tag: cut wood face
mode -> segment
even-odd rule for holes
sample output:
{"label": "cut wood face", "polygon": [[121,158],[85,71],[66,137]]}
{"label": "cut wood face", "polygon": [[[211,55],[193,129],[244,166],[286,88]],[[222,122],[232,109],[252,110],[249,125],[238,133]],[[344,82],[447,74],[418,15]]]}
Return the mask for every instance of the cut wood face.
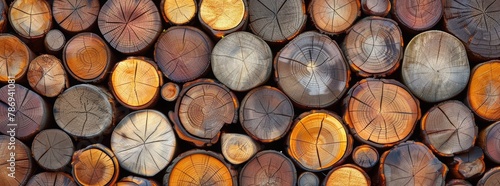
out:
{"label": "cut wood face", "polygon": [[477,186],[495,186],[499,184],[500,182],[500,167],[496,167],[489,170],[489,171],[485,173],[483,177],[478,181]]}
{"label": "cut wood face", "polygon": [[260,147],[258,146],[257,142],[253,141],[253,139],[243,134],[235,133],[223,133],[221,136],[221,151],[226,160],[233,164],[237,165],[245,162],[251,158],[256,154]]}
{"label": "cut wood face", "polygon": [[323,32],[331,34],[340,34],[344,32],[354,23],[356,19],[361,13],[359,0],[312,0],[309,6],[309,12],[312,19],[317,29],[321,30]]}
{"label": "cut wood face", "polygon": [[14,79],[18,79],[22,77],[27,73],[28,65],[31,60],[31,52],[29,48],[19,39],[13,35],[4,33],[0,34],[0,82],[6,82],[10,79],[7,77],[14,77]]}
{"label": "cut wood face", "polygon": [[474,186],[471,184],[467,181],[459,179],[452,179],[446,183],[446,186]]}
{"label": "cut wood face", "polygon": [[301,114],[296,120],[287,142],[289,155],[304,169],[317,172],[330,168],[338,163],[342,162],[344,158],[348,156],[352,150],[352,146],[350,137],[340,118],[337,116],[321,110],[319,111],[312,111]]}
{"label": "cut wood face", "polygon": [[126,176],[128,177],[123,177],[120,181],[116,183],[116,186],[159,186],[159,184],[154,181],[150,179],[143,178],[135,176]]}
{"label": "cut wood face", "polygon": [[118,123],[111,136],[111,147],[119,162],[121,167],[131,172],[144,176],[153,176],[166,167],[168,163],[172,160],[176,146],[176,139],[173,130],[169,121],[163,114],[154,110],[146,109],[130,113]]}
{"label": "cut wood face", "polygon": [[150,46],[156,39],[160,33],[162,28],[160,15],[156,6],[152,0],[109,0],[104,4],[99,13],[98,20],[98,25],[99,29],[108,43],[119,52],[126,54],[134,54],[139,53]]}
{"label": "cut wood face", "polygon": [[500,163],[500,137],[499,139],[500,133],[500,122],[495,122],[482,131],[482,133],[480,136],[481,145],[484,150],[484,152],[488,157],[490,160],[496,163]]}
{"label": "cut wood face", "polygon": [[383,185],[393,186],[410,185],[408,186],[417,185],[440,185],[444,184],[447,168],[440,160],[436,158],[426,146],[419,142],[407,141],[396,146],[382,155],[380,165],[380,171],[382,175]]}
{"label": "cut wood face", "polygon": [[178,96],[180,91],[180,87],[176,84],[171,82],[168,82],[163,85],[161,89],[161,94],[162,98],[166,100],[167,101],[172,101],[176,100]]}
{"label": "cut wood face", "polygon": [[484,160],[484,155],[482,150],[480,147],[474,146],[471,150],[462,154],[456,155],[452,164],[450,167],[451,171],[450,171],[454,176],[459,178],[466,179],[483,174],[486,166]]}
{"label": "cut wood face", "polygon": [[281,153],[271,150],[267,150],[258,153],[244,166],[240,173],[239,185],[271,185],[292,186],[296,186],[296,170],[293,164],[293,162]]}
{"label": "cut wood face", "polygon": [[408,138],[412,134],[415,124],[420,117],[420,110],[418,100],[411,95],[399,82],[392,80],[365,79],[357,83],[350,91],[345,103],[347,107],[345,113],[344,118],[349,126],[354,136],[364,142],[367,142],[376,147],[389,146],[393,145]]}
{"label": "cut wood face", "polygon": [[14,31],[23,37],[29,39],[36,38],[40,38],[44,36],[50,29],[52,25],[52,18],[51,7],[47,1],[35,0],[16,0],[10,5],[9,14],[9,21]]}
{"label": "cut wood face", "polygon": [[189,23],[195,16],[197,11],[197,5],[195,0],[162,0],[161,6],[162,14],[166,22],[178,25]]}
{"label": "cut wood face", "polygon": [[73,143],[70,137],[64,132],[58,129],[47,129],[49,130],[44,130],[39,133],[35,137],[31,147],[32,151],[33,157],[39,165],[46,169],[51,170],[58,170],[68,165],[71,160],[74,149]]}
{"label": "cut wood face", "polygon": [[249,25],[253,32],[267,41],[274,42],[283,42],[287,40],[290,40],[298,34],[304,27],[307,19],[304,0],[278,0],[274,1],[258,0],[248,0],[249,12]]}
{"label": "cut wood face", "polygon": [[0,0],[0,31],[3,32],[5,31],[8,23],[7,18],[8,5],[5,0]]}
{"label": "cut wood face", "polygon": [[[0,165],[0,185],[10,186],[11,185],[23,185],[27,182],[31,175],[32,170],[31,155],[29,148],[25,144],[18,140],[15,140],[15,149],[9,150],[9,144],[11,141],[9,136],[4,135],[0,135],[0,158],[4,160]],[[7,175],[11,173],[9,169],[11,163],[6,161],[11,158],[10,153],[15,153],[15,178],[10,177]]]}
{"label": "cut wood face", "polygon": [[500,24],[498,21],[498,17],[500,17],[500,1],[494,0],[473,1],[461,0],[443,0],[444,12],[444,24],[446,29],[461,40],[465,45],[476,57],[488,59],[496,58],[500,57],[500,31]]}
{"label": "cut wood face", "polygon": [[399,22],[405,27],[411,30],[418,31],[422,31],[427,30],[431,28],[438,23],[441,18],[443,10],[443,6],[440,0],[414,0],[410,1],[406,0],[392,0],[392,12],[395,19]]}
{"label": "cut wood face", "polygon": [[243,0],[201,0],[200,5],[200,10],[199,15],[200,21],[210,27],[211,29],[221,31],[226,30],[230,30],[238,26],[242,22],[244,22],[245,15],[247,14],[247,6]]}
{"label": "cut wood face", "polygon": [[71,176],[63,172],[42,172],[32,177],[26,185],[27,186],[76,186],[78,185],[76,184]]}
{"label": "cut wood face", "polygon": [[363,13],[367,14],[368,15],[384,17],[388,14],[391,8],[391,2],[388,0],[361,0],[361,6]]}
{"label": "cut wood face", "polygon": [[300,186],[318,186],[320,185],[320,181],[319,179],[314,173],[310,172],[303,172],[298,178],[297,185]]}
{"label": "cut wood face", "polygon": [[470,68],[466,52],[461,42],[453,36],[445,32],[434,30],[424,32],[416,36],[411,40],[406,48],[403,60],[402,69],[402,77],[404,82],[412,92],[416,96],[426,102],[437,102],[452,98],[466,88],[469,78]]}
{"label": "cut wood face", "polygon": [[347,33],[347,35],[342,45],[347,59],[352,69],[358,72],[360,76],[385,76],[390,74],[399,67],[399,62],[402,57],[403,41],[401,31],[396,23],[390,19],[375,17],[367,17],[357,22]]}
{"label": "cut wood face", "polygon": [[357,186],[370,186],[371,184],[370,178],[365,171],[364,171],[360,168],[354,165],[350,164],[346,164],[339,167],[332,169],[326,177],[324,181],[324,185],[333,186],[343,186],[348,185],[348,186],[352,185]]}
{"label": "cut wood face", "polygon": [[500,60],[494,60],[479,64],[474,68],[471,76],[469,85],[467,93],[467,100],[472,111],[480,117],[484,119],[493,121],[500,120]]}
{"label": "cut wood face", "polygon": [[346,91],[349,79],[349,70],[341,51],[336,42],[331,40],[328,36],[311,31],[300,34],[283,48],[276,56],[274,61],[275,77],[278,85],[283,91],[287,95],[296,103],[302,106],[316,108],[323,108],[331,105],[337,101]]}
{"label": "cut wood face", "polygon": [[61,62],[57,57],[50,55],[43,54],[39,56],[32,60],[29,66],[27,77],[29,83],[32,88],[37,92],[47,97],[54,97],[60,94],[68,85],[68,81],[65,70]]}
{"label": "cut wood face", "polygon": [[260,38],[248,32],[235,32],[221,39],[215,46],[211,55],[211,62],[212,70],[216,78],[229,88],[236,91],[246,91],[264,83],[268,80],[271,74],[272,66],[272,53],[270,47]]}
{"label": "cut wood face", "polygon": [[76,182],[80,185],[113,185],[117,180],[119,173],[119,165],[117,160],[115,156],[112,151],[103,145],[99,144],[95,144],[83,149],[78,151],[73,154],[72,173],[74,177]]}
{"label": "cut wood face", "polygon": [[64,35],[61,31],[56,29],[52,29],[47,33],[45,37],[44,42],[45,47],[48,52],[57,52],[61,51],[64,47],[66,43],[66,39]]}
{"label": "cut wood face", "polygon": [[99,0],[54,0],[52,7],[54,19],[59,25],[63,29],[70,32],[78,32],[89,29],[95,22],[99,13],[100,5]]}
{"label": "cut wood face", "polygon": [[378,163],[379,159],[379,155],[377,150],[374,148],[368,145],[362,145],[355,148],[352,153],[352,158],[354,162],[354,163],[363,168],[370,168],[374,166]]}

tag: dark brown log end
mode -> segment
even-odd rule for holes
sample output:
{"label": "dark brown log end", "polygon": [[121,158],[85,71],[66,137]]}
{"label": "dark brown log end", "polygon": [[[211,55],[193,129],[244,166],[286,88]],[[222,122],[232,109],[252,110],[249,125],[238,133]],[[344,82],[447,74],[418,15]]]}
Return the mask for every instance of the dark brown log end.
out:
{"label": "dark brown log end", "polygon": [[48,129],[42,131],[36,135],[33,141],[31,148],[33,157],[36,162],[42,167],[47,170],[55,171],[61,169],[70,163],[74,150],[74,146],[72,141],[70,137],[64,132],[58,129]]}
{"label": "dark brown log end", "polygon": [[[30,154],[30,149],[26,145],[12,137],[4,135],[0,135],[0,157],[3,161],[0,165],[0,185],[8,186],[15,185],[24,185],[30,179],[32,172],[32,162]],[[9,176],[10,173],[13,177]]]}
{"label": "dark brown log end", "polygon": [[354,162],[354,163],[362,168],[369,169],[373,167],[378,163],[379,159],[379,154],[377,150],[373,147],[369,145],[360,145],[353,150],[352,154],[352,158]]}
{"label": "dark brown log end", "polygon": [[326,0],[312,0],[308,8],[311,18],[316,28],[322,32],[333,35],[343,34],[346,30],[352,26],[357,18],[361,13],[359,0],[338,0],[334,1]]}
{"label": "dark brown log end", "polygon": [[7,33],[1,33],[0,36],[0,82],[6,82],[10,79],[17,81],[23,80],[26,74],[29,64],[35,55],[27,45],[15,36]]}
{"label": "dark brown log end", "polygon": [[368,15],[375,16],[385,17],[389,12],[391,8],[391,2],[388,0],[361,0],[361,8],[364,14]]}
{"label": "dark brown log end", "polygon": [[250,137],[243,134],[235,133],[223,133],[221,136],[221,151],[226,160],[235,165],[241,164],[245,162],[254,156],[260,149],[259,144]]}
{"label": "dark brown log end", "polygon": [[170,23],[176,25],[182,25],[186,24],[190,22],[195,18],[197,11],[197,4],[196,0],[162,0],[160,4],[160,9],[164,20],[168,23]]}
{"label": "dark brown log end", "polygon": [[296,170],[292,161],[281,153],[273,150],[266,150],[258,153],[241,169],[239,177],[239,185],[272,185],[291,186],[295,186],[297,178]]}
{"label": "dark brown log end", "polygon": [[248,9],[247,0],[199,0],[199,9],[198,18],[202,26],[211,32],[215,37],[220,38],[230,33],[240,30],[244,29],[248,18]]}
{"label": "dark brown log end", "polygon": [[51,55],[44,54],[37,57],[31,61],[27,74],[27,78],[30,86],[38,93],[44,96],[49,97],[54,97],[59,95],[63,90],[69,86],[69,82],[66,73],[62,64],[60,60],[56,57]]}
{"label": "dark brown log end", "polygon": [[415,0],[411,1],[405,0],[392,0],[392,14],[395,20],[396,20],[406,29],[413,32],[419,32],[431,29],[434,26],[438,23],[442,16],[443,12],[443,6],[440,0]]}
{"label": "dark brown log end", "polygon": [[116,183],[119,173],[119,165],[117,160],[115,156],[112,151],[103,145],[99,144],[94,144],[75,152],[73,155],[72,166],[72,173],[75,180],[79,185],[113,185]]}
{"label": "dark brown log end", "polygon": [[467,179],[478,176],[483,174],[486,168],[483,151],[480,147],[474,146],[470,151],[460,154],[456,155],[453,159],[453,161],[450,165],[450,173],[456,178],[463,179]]}
{"label": "dark brown log end", "polygon": [[474,113],[481,118],[487,120],[491,121],[495,121],[500,120],[500,94],[498,94],[498,87],[500,87],[500,79],[498,75],[500,72],[500,60],[492,60],[476,65],[472,71],[470,79],[469,86],[467,92],[467,101],[469,106]]}
{"label": "dark brown log end", "polygon": [[330,171],[326,177],[323,182],[323,185],[328,186],[354,185],[359,186],[370,186],[371,182],[370,178],[366,172],[358,166],[350,164],[346,164],[335,168]]}
{"label": "dark brown log end", "polygon": [[26,185],[27,186],[77,186],[73,179],[70,175],[63,172],[42,172],[32,177]]}
{"label": "dark brown log end", "polygon": [[51,28],[52,26],[52,16],[51,7],[47,0],[16,0],[12,2],[9,8],[9,14],[8,12],[9,21],[14,31],[23,37],[30,40],[33,39],[38,39],[44,37]]}
{"label": "dark brown log end", "polygon": [[45,38],[44,41],[44,45],[47,52],[54,55],[57,55],[61,53],[66,43],[66,38],[62,32],[60,30],[56,29],[52,29],[47,33]]}
{"label": "dark brown log end", "polygon": [[53,15],[54,19],[59,26],[64,30],[69,32],[74,33],[85,31],[94,26],[97,19],[99,13],[100,5],[99,0],[54,0],[52,7]]}

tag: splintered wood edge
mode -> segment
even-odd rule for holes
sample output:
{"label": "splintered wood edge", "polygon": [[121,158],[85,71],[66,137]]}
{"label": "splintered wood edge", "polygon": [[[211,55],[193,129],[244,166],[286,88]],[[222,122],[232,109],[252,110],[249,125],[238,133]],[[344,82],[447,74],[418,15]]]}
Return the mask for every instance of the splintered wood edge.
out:
{"label": "splintered wood edge", "polygon": [[[481,179],[477,182],[477,186],[490,186],[497,185],[500,181],[500,167],[497,166],[497,167],[492,168],[485,173]],[[491,183],[491,181],[495,181],[495,183]],[[489,179],[495,179],[493,180],[489,181],[491,180]]]}
{"label": "splintered wood edge", "polygon": [[[72,168],[71,172],[76,183],[80,185],[84,185],[84,183],[80,183],[75,173],[75,168],[76,164],[80,163],[80,155],[84,152],[89,150],[96,149],[107,155],[112,161],[114,171],[110,181],[105,184],[113,185],[115,184],[118,178],[119,172],[119,164],[117,159],[113,152],[108,148],[105,146],[101,144],[93,144],[88,146],[87,147],[77,151],[75,151],[72,157],[72,163],[71,161]],[[100,160],[100,159],[101,158],[97,159]]]}
{"label": "splintered wood edge", "polygon": [[[246,169],[249,164],[254,161],[258,161],[259,166],[260,164],[262,169],[263,167],[260,162],[259,162],[258,158],[266,154],[275,154],[279,156],[279,157],[283,159],[283,163],[287,162],[290,166],[292,174],[292,185],[296,186],[295,185],[297,184],[297,171],[294,165],[292,160],[286,156],[284,154],[274,150],[263,150],[265,151],[261,151],[256,154],[249,160],[247,162],[244,166],[240,171],[239,176],[239,184],[243,186],[242,182],[244,174],[243,173]],[[273,174],[274,177],[274,175],[279,169]],[[253,172],[255,176],[255,174],[257,172]]]}
{"label": "splintered wood edge", "polygon": [[213,36],[217,38],[221,38],[230,33],[241,30],[246,26],[248,19],[248,5],[247,0],[237,0],[242,2],[244,5],[244,11],[242,19],[238,25],[230,29],[222,30],[213,29],[213,28],[204,22],[202,17],[201,14],[201,10],[203,2],[208,0],[197,0],[199,1],[198,6],[198,11],[197,16],[200,21],[201,25],[213,35]]}
{"label": "splintered wood edge", "polygon": [[[364,186],[369,186],[371,185],[371,181],[370,177],[364,170],[357,166],[352,164],[346,164],[336,167],[329,171],[328,175],[327,175],[323,181],[323,186],[327,186],[331,184],[333,184],[328,182],[332,179],[336,180],[334,182],[334,183],[337,182],[344,184],[351,185],[351,183],[346,183],[341,181],[348,181],[349,181],[352,179],[357,180],[358,178],[361,179],[365,178],[364,179],[366,183],[366,185]],[[340,170],[343,169],[353,169],[357,171],[362,174],[358,175],[363,177],[353,178],[350,173],[348,178],[347,176],[347,180],[346,179],[346,177],[332,177],[336,171]],[[359,185],[357,186],[362,186],[360,185]]]}

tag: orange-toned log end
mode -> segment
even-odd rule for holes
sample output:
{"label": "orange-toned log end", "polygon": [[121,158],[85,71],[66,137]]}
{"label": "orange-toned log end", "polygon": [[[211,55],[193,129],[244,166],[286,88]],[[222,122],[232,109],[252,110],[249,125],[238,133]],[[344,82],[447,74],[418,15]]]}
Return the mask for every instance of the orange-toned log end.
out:
{"label": "orange-toned log end", "polygon": [[392,0],[392,14],[395,20],[397,21],[406,29],[413,32],[419,32],[431,29],[434,26],[438,23],[442,16],[443,12],[443,6],[440,0],[415,0],[411,1],[405,0]]}
{"label": "orange-toned log end", "polygon": [[51,8],[47,0],[16,0],[10,5],[8,15],[9,21],[14,31],[24,38],[29,39],[38,39],[44,37],[51,28],[52,26],[52,15]]}
{"label": "orange-toned log end", "polygon": [[363,142],[379,148],[384,147],[392,146],[402,141],[404,141],[410,137],[420,116],[420,109],[418,99],[412,96],[402,84],[394,80],[382,79],[373,79],[369,78],[360,81],[352,87],[344,101],[345,112],[344,113],[344,119],[349,126],[350,130],[354,137]]}
{"label": "orange-toned log end", "polygon": [[[51,111],[45,100],[40,95],[19,84],[8,84],[0,88],[0,113],[5,113],[0,115],[0,131],[2,134],[9,135],[8,131],[12,128],[16,128],[15,138],[23,140],[30,140],[40,131],[47,127],[49,119],[51,116]],[[10,111],[10,105],[12,105],[15,104],[15,112]],[[9,126],[9,124],[13,124],[17,124],[17,126]]]}
{"label": "orange-toned log end", "polygon": [[196,0],[162,0],[160,4],[160,9],[164,20],[168,23],[170,23],[176,25],[182,25],[186,24],[190,22],[195,18],[197,11],[197,4]]}
{"label": "orange-toned log end", "polygon": [[311,108],[322,108],[330,106],[339,100],[347,90],[350,74],[349,68],[337,43],[326,35],[311,31],[300,34],[279,51],[274,59],[275,79],[279,87],[289,98],[300,106]]}
{"label": "orange-toned log end", "polygon": [[44,45],[47,52],[54,55],[59,55],[62,51],[66,43],[66,38],[63,33],[59,30],[55,29],[51,29],[47,34],[44,40]]}
{"label": "orange-toned log end", "polygon": [[214,45],[210,38],[202,31],[197,28],[189,26],[175,26],[170,28],[161,35],[156,43],[154,51],[154,60],[167,78],[178,83],[183,83],[187,81],[191,81],[205,74],[210,65],[210,57]]}
{"label": "orange-toned log end", "polygon": [[354,163],[362,168],[369,169],[373,167],[378,163],[379,159],[379,154],[377,150],[373,147],[369,145],[360,145],[353,150],[352,154],[352,158]]}
{"label": "orange-toned log end", "polygon": [[303,0],[286,0],[272,1],[250,0],[248,1],[249,7],[249,26],[252,32],[264,39],[266,41],[277,43],[282,43],[292,39],[304,29],[307,18],[305,4]]}
{"label": "orange-toned log end", "polygon": [[255,139],[261,142],[271,142],[280,139],[287,134],[292,124],[294,116],[294,111],[293,104],[287,96],[279,90],[273,87],[267,86],[263,86],[252,90],[246,95],[241,104],[241,108],[239,112],[239,117],[241,125],[248,134]]}
{"label": "orange-toned log end", "polygon": [[500,120],[500,95],[498,87],[500,87],[500,76],[497,75],[500,74],[500,60],[493,60],[487,62],[481,63],[475,66],[471,74],[469,86],[467,92],[467,101],[469,106],[474,113],[481,118],[487,120],[491,121],[495,121]]}
{"label": "orange-toned log end", "polygon": [[7,28],[8,20],[7,16],[8,10],[8,5],[5,0],[0,0],[0,32],[5,32]]}
{"label": "orange-toned log end", "polygon": [[65,46],[63,50],[63,62],[69,74],[79,81],[89,83],[94,82],[94,83],[103,81],[106,77],[112,65],[111,63],[112,53],[103,39],[95,33],[85,32],[72,37]]}
{"label": "orange-toned log end", "polygon": [[455,154],[459,154],[467,151],[474,146],[475,140],[478,134],[478,130],[474,120],[474,116],[470,109],[461,102],[460,101],[450,100],[441,103],[433,107],[422,117],[421,124],[423,142],[432,150],[440,156],[450,157]]}
{"label": "orange-toned log end", "polygon": [[188,184],[195,185],[209,185],[228,186],[237,185],[237,172],[227,163],[223,159],[222,155],[210,151],[202,150],[191,150],[178,155],[167,169],[166,173],[163,179],[163,185],[184,185]]}
{"label": "orange-toned log end", "polygon": [[361,8],[364,14],[368,15],[384,17],[388,14],[391,8],[391,2],[388,0],[361,0]]}
{"label": "orange-toned log end", "polygon": [[379,77],[384,77],[393,73],[399,66],[399,62],[403,56],[403,39],[401,31],[396,22],[390,19],[371,16],[358,21],[352,28],[347,31],[347,36],[342,44],[342,48],[351,67],[355,71],[361,76],[366,77],[372,76]]}
{"label": "orange-toned log end", "polygon": [[323,185],[334,186],[354,185],[359,186],[369,186],[371,185],[371,181],[369,176],[368,175],[364,170],[357,166],[350,164],[346,164],[335,168],[330,171],[326,177],[323,182]]}
{"label": "orange-toned log end", "polygon": [[119,173],[119,166],[118,161],[112,151],[103,145],[99,144],[94,144],[75,152],[72,159],[72,173],[75,180],[79,185],[113,185],[116,183]]}
{"label": "orange-toned log end", "polygon": [[75,183],[73,178],[69,174],[62,172],[42,172],[32,177],[26,185],[27,186],[77,186],[77,184]]}
{"label": "orange-toned log end", "polygon": [[198,19],[199,19],[203,27],[211,32],[215,37],[220,38],[230,33],[235,31],[242,30],[246,24],[248,17],[248,6],[246,0],[200,0],[199,5]]}
{"label": "orange-toned log end", "polygon": [[308,8],[311,18],[316,28],[322,32],[333,35],[337,35],[343,33],[352,26],[357,18],[361,13],[359,0],[338,0],[334,1],[326,0],[312,0]]}
{"label": "orange-toned log end", "polygon": [[500,167],[495,167],[493,168],[492,168],[484,174],[482,178],[477,182],[477,186],[497,186],[500,181]]}
{"label": "orange-toned log end", "polygon": [[60,60],[56,57],[51,55],[44,54],[37,57],[31,61],[27,74],[27,78],[30,86],[38,93],[44,96],[49,97],[55,97],[62,93],[64,89],[68,87],[69,83],[66,73],[62,64]]}
{"label": "orange-toned log end", "polygon": [[448,169],[432,152],[432,151],[423,144],[419,142],[410,141],[406,141],[395,146],[383,154],[380,159],[379,174],[381,185],[405,185],[409,186],[424,185],[444,185],[445,179]]}
{"label": "orange-toned log end", "polygon": [[117,63],[112,71],[110,81],[110,87],[118,102],[124,106],[133,109],[140,109],[152,107],[155,104],[159,97],[161,86],[163,84],[162,75],[156,64],[152,61],[146,58],[140,57],[130,57]]}
{"label": "orange-toned log end", "polygon": [[320,181],[317,175],[311,172],[304,172],[298,176],[297,185],[300,186],[318,186],[320,185]]}
{"label": "orange-toned log end", "polygon": [[306,170],[316,172],[328,169],[343,162],[350,154],[352,150],[352,138],[349,134],[340,117],[326,110],[314,110],[312,111],[303,113],[297,117],[287,140],[287,151],[291,158],[301,167]]}
{"label": "orange-toned log end", "polygon": [[6,83],[10,80],[20,81],[25,77],[29,64],[35,55],[27,45],[14,35],[9,34],[5,33],[1,33],[0,36],[0,82]]}
{"label": "orange-toned log end", "polygon": [[500,57],[500,44],[500,24],[498,24],[498,17],[500,17],[500,11],[498,11],[498,7],[500,7],[500,1],[494,0],[471,1],[467,0],[443,0],[444,13],[443,17],[445,29],[454,35],[462,41],[470,53],[469,57],[476,61],[484,61]]}
{"label": "orange-toned log end", "polygon": [[255,141],[247,135],[236,133],[223,133],[221,136],[221,151],[226,160],[235,165],[241,164],[245,162],[254,156],[260,149],[260,145]]}
{"label": "orange-toned log end", "polygon": [[239,176],[239,185],[271,185],[292,186],[296,185],[297,176],[296,170],[292,161],[283,154],[279,152],[272,150],[267,150],[257,153],[241,170]]}
{"label": "orange-toned log end", "polygon": [[98,26],[106,41],[116,50],[124,54],[130,55],[143,53],[154,44],[162,29],[162,21],[158,9],[152,0],[108,0],[102,7],[99,13],[98,20]]}
{"label": "orange-toned log end", "polygon": [[193,143],[197,146],[209,146],[216,143],[219,138],[221,129],[225,124],[229,124],[237,122],[238,117],[237,113],[239,106],[238,100],[234,94],[226,87],[210,79],[198,79],[198,80],[184,84],[180,97],[177,101],[175,107],[175,113],[169,114],[170,118],[175,123],[175,129],[180,138]]}
{"label": "orange-toned log end", "polygon": [[153,180],[135,176],[126,176],[128,177],[124,177],[117,182],[116,185],[117,186],[161,186],[157,182]]}
{"label": "orange-toned log end", "polygon": [[448,181],[445,186],[473,186],[472,184],[465,180],[457,179],[452,179]]}
{"label": "orange-toned log end", "polygon": [[[0,157],[3,161],[0,165],[0,185],[10,186],[11,185],[24,185],[29,179],[31,177],[33,164],[32,163],[31,154],[29,148],[25,144],[18,140],[13,137],[8,136],[4,135],[0,135]],[[14,156],[10,153],[14,153]]]}
{"label": "orange-toned log end", "polygon": [[63,131],[58,129],[48,129],[42,131],[36,135],[33,141],[31,148],[33,157],[38,164],[45,169],[53,171],[60,170],[69,164],[71,160],[71,157],[74,151],[74,146],[70,136]]}
{"label": "orange-toned log end", "polygon": [[95,25],[96,20],[99,13],[100,5],[99,0],[54,0],[52,8],[53,12],[54,19],[59,26],[64,30],[71,33],[75,33],[84,31],[88,30]]}
{"label": "orange-toned log end", "polygon": [[176,84],[171,82],[168,82],[164,84],[161,89],[161,95],[163,99],[170,102],[175,101],[178,97],[180,92],[180,88],[179,85]]}
{"label": "orange-toned log end", "polygon": [[449,166],[450,172],[455,178],[463,179],[467,179],[478,176],[483,174],[486,168],[483,151],[480,147],[475,146],[468,152],[456,155],[453,159],[453,161]]}
{"label": "orange-toned log end", "polygon": [[490,160],[494,162],[495,163],[500,163],[500,138],[497,137],[500,136],[500,121],[499,121],[490,125],[484,129],[483,129],[479,135],[478,142],[479,147],[483,148],[484,153],[488,158]]}

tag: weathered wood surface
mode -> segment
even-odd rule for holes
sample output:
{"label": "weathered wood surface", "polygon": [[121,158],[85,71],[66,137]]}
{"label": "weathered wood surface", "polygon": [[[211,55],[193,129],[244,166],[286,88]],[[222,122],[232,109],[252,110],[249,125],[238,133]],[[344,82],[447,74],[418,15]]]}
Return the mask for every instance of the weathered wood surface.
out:
{"label": "weathered wood surface", "polygon": [[52,27],[52,16],[51,7],[47,0],[15,0],[10,4],[9,9],[8,15],[9,21],[14,31],[22,37],[30,40],[43,38]]}
{"label": "weathered wood surface", "polygon": [[55,171],[60,170],[66,166],[71,162],[72,155],[75,149],[73,142],[69,136],[63,131],[58,129],[48,129],[42,131],[36,135],[31,146],[31,150],[33,158],[41,167],[47,170]]}
{"label": "weathered wood surface", "polygon": [[62,51],[66,43],[66,37],[60,30],[56,29],[51,29],[46,35],[44,39],[44,46],[47,53],[54,55],[59,55]]}
{"label": "weathered wood surface", "polygon": [[420,108],[418,99],[412,96],[402,84],[394,80],[382,79],[369,79],[362,80],[354,85],[350,90],[344,101],[344,119],[349,127],[351,132],[356,139],[375,147],[385,147],[392,146],[400,142],[405,141],[410,137],[420,116]]}
{"label": "weathered wood surface", "polygon": [[304,172],[300,174],[297,181],[297,185],[300,186],[318,186],[320,185],[320,181],[317,175],[311,172]]}
{"label": "weathered wood surface", "polygon": [[470,79],[469,85],[467,91],[467,103],[471,109],[475,114],[481,118],[486,120],[493,121],[500,120],[500,89],[497,87],[500,87],[500,60],[493,60],[478,64],[473,68]]}
{"label": "weathered wood surface", "polygon": [[297,182],[297,175],[295,167],[292,161],[280,152],[272,150],[266,150],[258,153],[241,169],[239,177],[239,185],[272,185],[291,186],[295,186]]}
{"label": "weathered wood surface", "polygon": [[53,16],[56,23],[64,30],[71,33],[75,33],[90,30],[95,24],[99,13],[100,5],[99,0],[54,0],[52,6]]}
{"label": "weathered wood surface", "polygon": [[247,135],[236,133],[223,133],[221,136],[221,151],[226,160],[235,165],[241,164],[245,162],[254,156],[260,149],[260,145],[255,141]]}
{"label": "weathered wood surface", "polygon": [[364,186],[370,186],[371,182],[370,178],[365,171],[361,169],[361,168],[351,164],[346,164],[341,166],[333,168],[328,174],[324,180],[322,185],[331,186],[343,186],[347,185]]}
{"label": "weathered wood surface", "polygon": [[126,176],[128,177],[123,177],[120,181],[116,183],[116,186],[159,186],[160,184],[153,180],[139,177],[135,176]]}
{"label": "weathered wood surface", "polygon": [[379,158],[379,154],[377,150],[373,147],[369,145],[362,145],[355,147],[352,153],[352,159],[354,163],[362,168],[369,169],[373,167],[378,164]]}
{"label": "weathered wood surface", "polygon": [[162,0],[160,4],[160,9],[164,20],[168,23],[176,25],[181,25],[186,24],[190,22],[195,18],[197,11],[197,1],[195,0]]}
{"label": "weathered wood surface", "polygon": [[300,106],[314,108],[323,108],[331,105],[340,99],[343,95],[347,88],[350,76],[350,72],[340,49],[336,42],[327,36],[313,31],[309,31],[301,34],[291,41],[277,53],[274,60],[275,80],[280,88],[288,97]]}
{"label": "weathered wood surface", "polygon": [[442,16],[443,12],[443,6],[440,0],[415,0],[411,1],[405,0],[392,0],[392,14],[394,19],[400,23],[402,27],[414,32],[419,32],[431,29],[433,27],[439,22]]}
{"label": "weathered wood surface", "polygon": [[495,186],[499,184],[500,182],[500,166],[499,168],[498,166],[491,169],[484,174],[482,178],[478,181],[477,186]]}
{"label": "weathered wood surface", "polygon": [[465,89],[469,80],[470,68],[467,56],[463,44],[455,37],[443,31],[432,30],[424,32],[414,37],[408,44],[406,48],[402,64],[402,77],[403,81],[412,92],[416,96],[420,99],[427,102],[438,102],[452,98],[461,92]]}
{"label": "weathered wood surface", "polygon": [[72,173],[76,183],[80,185],[113,185],[116,183],[119,173],[119,164],[116,157],[110,149],[103,145],[99,144],[94,144],[82,149],[77,151],[73,154],[72,169]]}
{"label": "weathered wood surface", "polygon": [[204,28],[213,34],[215,37],[220,38],[230,33],[240,30],[244,29],[248,18],[248,7],[247,0],[199,0],[199,6],[198,18]]}
{"label": "weathered wood surface", "polygon": [[[31,153],[29,148],[22,142],[17,140],[13,137],[8,136],[4,135],[0,135],[0,157],[2,161],[0,164],[0,185],[10,186],[11,185],[24,185],[29,180],[33,170],[32,160],[30,155]],[[16,177],[14,178],[9,176],[13,171],[16,173],[12,175]],[[15,167],[13,169],[8,167]]]}
{"label": "weathered wood surface", "polygon": [[163,99],[170,102],[175,101],[178,97],[180,92],[180,88],[178,84],[170,82],[166,82],[161,88],[161,95]]}
{"label": "weathered wood surface", "polygon": [[364,14],[368,15],[384,17],[388,14],[391,8],[391,2],[388,0],[361,0],[361,10],[362,10]]}
{"label": "weathered wood surface", "polygon": [[31,61],[28,68],[27,77],[29,84],[35,92],[47,97],[53,97],[57,96],[62,93],[65,88],[69,87],[69,81],[64,68],[60,60],[56,57],[51,55],[44,54],[37,57]]}
{"label": "weathered wood surface", "polygon": [[446,184],[446,186],[473,186],[472,184],[465,180],[456,179],[453,179],[449,180]]}
{"label": "weathered wood surface", "polygon": [[469,151],[458,155],[453,158],[453,162],[449,165],[451,175],[452,175],[456,178],[463,179],[467,179],[472,177],[476,177],[483,174],[486,168],[486,165],[484,161],[484,155],[482,149],[476,146]]}
{"label": "weathered wood surface", "polygon": [[499,121],[492,124],[491,124],[481,131],[478,138],[478,146],[482,148],[484,153],[488,158],[490,160],[495,163],[500,164],[500,138],[497,136],[500,136],[500,121]]}
{"label": "weathered wood surface", "polygon": [[18,81],[23,80],[26,74],[29,64],[35,55],[27,45],[14,35],[9,34],[5,33],[1,33],[0,36],[0,82],[4,83],[11,79]]}
{"label": "weathered wood surface", "polygon": [[62,172],[41,172],[32,177],[26,185],[27,186],[77,186],[73,179],[69,174]]}
{"label": "weathered wood surface", "polygon": [[335,1],[327,0],[312,0],[310,3],[308,8],[311,19],[317,29],[324,33],[335,35],[341,34],[345,32],[346,30],[352,26],[357,18],[361,13],[359,0],[333,0]]}

